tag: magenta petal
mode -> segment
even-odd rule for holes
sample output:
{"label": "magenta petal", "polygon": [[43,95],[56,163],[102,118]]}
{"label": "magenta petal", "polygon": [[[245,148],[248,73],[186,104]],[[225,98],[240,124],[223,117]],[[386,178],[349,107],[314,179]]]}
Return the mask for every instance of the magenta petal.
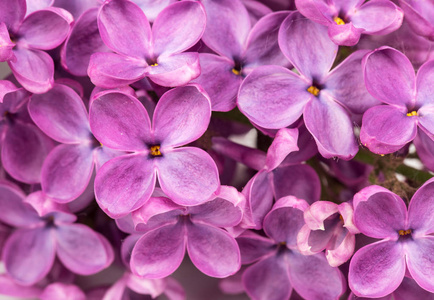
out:
{"label": "magenta petal", "polygon": [[[24,92],[22,88],[18,88],[15,84],[10,81],[6,80],[0,80],[0,103],[3,103],[4,100],[10,97],[7,97],[8,94],[12,94],[10,96],[15,95],[13,96],[18,95],[22,92],[27,93],[25,92]],[[4,112],[4,111],[5,110],[1,111]],[[10,109],[12,108],[7,108]]]}
{"label": "magenta petal", "polygon": [[398,231],[407,229],[405,224],[407,217],[407,210],[403,200],[395,194],[379,186],[371,186],[362,190],[354,196],[354,222],[357,228],[365,235],[376,238],[389,238],[398,239]]}
{"label": "magenta petal", "polygon": [[174,272],[179,266],[184,258],[186,245],[185,226],[178,222],[177,224],[164,226],[148,232],[141,237],[138,241],[132,252],[130,266],[133,273],[140,277],[154,279],[166,277]]}
{"label": "magenta petal", "polygon": [[433,25],[431,21],[433,13],[431,7],[430,3],[426,2],[418,1],[404,0],[406,1],[400,0],[399,4],[405,13],[405,18],[407,22],[410,26],[413,31],[418,35],[422,36],[431,41],[434,39],[434,29]]}
{"label": "magenta petal", "polygon": [[325,80],[325,88],[321,91],[329,93],[331,97],[332,97],[350,109],[352,113],[359,114],[363,113],[372,106],[382,104],[378,100],[373,97],[367,90],[364,82],[361,62],[363,57],[369,50],[361,50],[353,53],[346,59],[330,72]]}
{"label": "magenta petal", "polygon": [[409,205],[408,214],[408,218],[409,228],[413,229],[415,234],[420,235],[434,233],[434,218],[432,217],[434,212],[434,201],[433,197],[434,191],[434,180],[431,179],[418,189],[412,198]]}
{"label": "magenta petal", "polygon": [[344,279],[342,274],[338,268],[334,268],[330,266],[322,253],[306,256],[296,251],[291,251],[287,257],[289,270],[290,282],[299,295],[306,299],[338,299],[344,293],[346,288]]}
{"label": "magenta petal", "polygon": [[312,95],[306,91],[310,84],[294,73],[282,67],[276,66],[264,66],[256,69],[247,76],[241,85],[238,97],[238,106],[241,112],[248,117],[251,121],[260,126],[265,128],[278,129],[289,126],[297,120],[302,114],[305,105]]}
{"label": "magenta petal", "polygon": [[17,30],[20,24],[24,18],[26,13],[26,0],[10,0],[6,1],[1,1],[0,6],[0,22],[4,22],[7,26],[13,30]]}
{"label": "magenta petal", "polygon": [[159,159],[155,159],[155,163],[158,171],[158,176],[161,187],[166,194],[176,203],[182,205],[193,205],[201,203],[208,199],[216,191],[219,186],[219,182],[218,171],[214,161],[206,152],[198,148],[189,147],[182,148],[163,153],[163,157]]}
{"label": "magenta petal", "polygon": [[294,129],[282,128],[276,134],[275,138],[269,148],[267,152],[266,163],[266,167],[269,170],[273,170],[277,168],[282,162],[289,153],[300,150],[297,145],[298,135],[298,130]]}
{"label": "magenta petal", "polygon": [[414,239],[406,244],[407,249],[406,254],[406,258],[408,269],[411,275],[416,282],[424,289],[434,294],[434,265],[431,257],[434,250],[434,236],[425,236],[427,237],[418,238]]}
{"label": "magenta petal", "polygon": [[30,47],[35,49],[48,50],[52,49],[60,45],[66,38],[70,30],[70,24],[73,20],[72,14],[71,16],[69,12],[59,8],[49,8],[37,11],[27,16],[20,27],[18,34],[20,37],[19,42],[23,41]]}
{"label": "magenta petal", "polygon": [[90,58],[88,69],[88,74],[91,80],[96,86],[104,88],[115,88],[133,83],[145,77],[145,73],[147,64],[145,60],[136,58],[128,57],[114,53],[94,53]]}
{"label": "magenta petal", "polygon": [[284,66],[290,64],[281,51],[278,44],[278,35],[279,29],[284,19],[288,16],[288,12],[283,11],[281,12],[276,12],[269,14],[258,21],[252,29],[249,35],[246,48],[245,59],[245,68],[253,68],[262,65],[280,65]]}
{"label": "magenta petal", "polygon": [[19,297],[37,299],[42,292],[42,288],[35,286],[24,286],[17,283],[10,277],[3,273],[0,277],[0,293],[2,296],[6,296]]}
{"label": "magenta petal", "polygon": [[92,102],[89,115],[90,124],[92,131],[95,136],[103,145],[117,150],[140,151],[147,149],[147,144],[152,143],[150,119],[146,110],[140,102],[134,97],[127,94],[116,91],[110,91],[100,95]]}
{"label": "magenta petal", "polygon": [[178,0],[156,0],[158,1],[152,0],[134,0],[133,2],[137,4],[142,10],[145,14],[149,22],[153,23],[157,17],[160,12],[165,8],[171,4],[177,1]]}
{"label": "magenta petal", "polygon": [[201,70],[200,76],[193,80],[192,83],[197,83],[201,85],[204,90],[208,93],[212,104],[212,111],[228,111],[233,109],[236,105],[236,99],[239,87],[243,79],[241,75],[236,75],[232,70],[235,66],[233,61],[227,58],[207,53],[200,53],[199,55]]}
{"label": "magenta petal", "polygon": [[95,7],[84,12],[75,22],[70,34],[66,40],[61,53],[62,66],[63,66],[71,73],[77,76],[86,76],[91,54],[98,52],[106,52],[108,49],[103,42],[100,36],[97,23],[97,18],[98,8]]}
{"label": "magenta petal", "polygon": [[243,285],[247,293],[252,299],[269,300],[276,300],[289,299],[292,292],[292,286],[289,277],[287,266],[282,258],[275,255],[273,255],[247,268],[244,272],[242,277]]}
{"label": "magenta petal", "polygon": [[5,23],[0,23],[0,61],[2,62],[10,60],[14,60],[14,55],[12,50],[16,44],[11,41],[11,39],[8,30]]}
{"label": "magenta petal", "polygon": [[396,291],[397,292],[393,293],[394,298],[388,298],[384,300],[421,300],[419,299],[433,300],[434,298],[434,294],[420,287],[416,282],[416,281],[408,277],[404,277],[403,281]]}
{"label": "magenta petal", "polygon": [[351,22],[343,25],[331,24],[328,28],[328,34],[330,38],[335,44],[345,46],[353,46],[357,44],[363,31],[363,29],[358,28],[354,27]]}
{"label": "magenta petal", "polygon": [[236,238],[236,240],[239,246],[242,260],[242,264],[249,264],[254,262],[266,256],[275,250],[275,245],[276,245],[274,241],[268,238],[259,235],[251,231],[247,230],[242,233],[241,235]]}
{"label": "magenta petal", "polygon": [[157,84],[167,87],[172,87],[184,85],[188,83],[193,79],[197,78],[200,74],[199,56],[198,53],[188,52],[175,54],[158,58],[157,65],[147,69],[146,76]]}
{"label": "magenta petal", "polygon": [[207,22],[206,29],[202,38],[206,45],[219,54],[231,59],[237,58],[241,58],[244,50],[244,45],[250,30],[250,22],[248,13],[242,2],[238,0],[226,0],[220,1],[206,0],[202,2],[205,7],[207,18]]}
{"label": "magenta petal", "polygon": [[396,290],[403,280],[406,268],[404,252],[402,248],[402,244],[391,241],[381,241],[365,246],[356,252],[350,262],[349,276],[348,279],[351,290],[358,296],[362,297],[377,298],[385,296]]}
{"label": "magenta petal", "polygon": [[327,28],[304,18],[299,13],[293,13],[284,20],[279,31],[279,45],[283,53],[303,76],[321,81],[331,68],[337,53],[338,46],[331,41],[327,34]]}
{"label": "magenta petal", "polygon": [[221,198],[216,198],[215,200],[209,201],[197,206],[189,207],[188,212],[191,216],[191,220],[195,223],[197,222],[211,225],[217,227],[230,227],[235,226],[241,221],[243,214],[241,208],[236,206],[231,202]]}
{"label": "magenta petal", "polygon": [[434,80],[434,61],[431,60],[424,64],[420,67],[417,73],[416,80],[416,87],[417,91],[416,98],[416,103],[421,106],[425,104],[434,104],[434,101],[431,96],[434,92],[434,88],[432,84]]}
{"label": "magenta petal", "polygon": [[389,47],[382,47],[373,51],[363,58],[362,66],[367,90],[377,99],[385,103],[401,106],[412,106],[413,96],[415,88],[415,73],[412,64],[406,56],[397,50]]}
{"label": "magenta petal", "polygon": [[60,145],[53,149],[47,157],[44,163],[41,175],[41,182],[42,188],[46,195],[64,202],[72,200],[78,197],[86,188],[92,174],[94,163],[92,149],[85,145]]}
{"label": "magenta petal", "polygon": [[145,59],[151,57],[152,49],[150,48],[152,37],[151,29],[148,20],[140,8],[134,3],[129,1],[113,0],[104,3],[99,12],[98,19],[98,25],[102,40],[109,48],[118,53],[137,58]]}
{"label": "magenta petal", "polygon": [[87,275],[94,274],[109,266],[112,262],[114,257],[113,251],[111,247],[106,247],[109,245],[103,236],[95,232],[87,226],[80,224],[73,224],[66,226],[59,226],[56,231],[57,247],[57,254],[62,263],[70,270],[75,273],[83,275]]}
{"label": "magenta petal", "polygon": [[152,26],[152,32],[154,39],[154,56],[167,55],[179,53],[193,46],[201,37],[205,29],[206,21],[206,17],[204,8],[200,2],[188,1],[181,2],[177,2],[166,7],[158,16]]}
{"label": "magenta petal", "polygon": [[153,117],[153,127],[155,140],[160,142],[161,147],[175,147],[187,144],[199,138],[207,130],[211,114],[210,102],[206,95],[201,92],[197,86],[187,86],[173,89],[165,93],[160,99],[155,109]]}
{"label": "magenta petal", "polygon": [[[295,4],[298,10],[302,15],[311,20],[322,25],[327,26],[332,22],[332,15],[333,13],[331,5],[327,2],[320,0],[294,0]],[[335,5],[336,1],[333,1]],[[348,0],[344,2],[349,2]]]}
{"label": "magenta petal", "polygon": [[154,189],[156,177],[153,167],[154,163],[145,155],[129,155],[117,157],[109,161],[100,168],[95,179],[95,193],[96,199],[101,208],[110,216],[116,218],[122,217],[144,204],[150,197]]}
{"label": "magenta petal", "polygon": [[223,278],[234,274],[240,269],[241,263],[240,251],[234,238],[227,232],[222,229],[203,224],[194,223],[194,224],[187,224],[187,250],[190,258],[195,266],[202,272],[207,275],[212,277]]}
{"label": "magenta petal", "polygon": [[54,263],[55,255],[55,241],[51,229],[40,227],[41,228],[27,229],[20,229],[14,232],[8,239],[4,246],[2,260],[4,263],[8,274],[17,282],[23,285],[32,285],[46,276]]}
{"label": "magenta petal", "polygon": [[39,95],[33,95],[28,105],[29,112],[33,120],[40,129],[49,136],[59,142],[64,143],[72,143],[86,141],[91,137],[87,111],[85,106],[79,95],[72,89],[66,85],[55,84],[53,88],[46,93]]}
{"label": "magenta petal", "polygon": [[348,160],[354,157],[358,151],[358,144],[354,135],[353,124],[347,111],[338,103],[326,96],[320,96],[309,101],[305,108],[304,115],[304,119],[307,129],[310,131],[318,145],[318,149],[322,156],[326,158],[337,157]]}
{"label": "magenta petal", "polygon": [[33,93],[38,94],[47,92],[53,86],[54,80],[53,78],[54,74],[54,64],[52,58],[45,52],[38,50],[33,50],[22,48],[20,49],[14,49],[13,51],[16,58],[15,62],[10,61],[9,65],[19,83],[27,90]]}
{"label": "magenta petal", "polygon": [[434,135],[434,104],[428,104],[430,105],[425,105],[420,108],[417,112],[419,124],[419,127],[424,131],[430,136],[433,137]]}
{"label": "magenta petal", "polygon": [[15,122],[12,126],[8,128],[5,138],[2,143],[1,156],[1,161],[5,170],[14,178],[20,181],[28,183],[39,183],[40,181],[41,170],[44,160],[51,149],[52,145],[48,138],[34,125],[19,122]]}
{"label": "magenta petal", "polygon": [[354,14],[351,15],[351,20],[356,27],[365,29],[364,33],[369,34],[385,35],[394,31],[401,26],[404,16],[403,11],[391,1],[383,0],[378,0],[370,3],[365,3],[356,10]]}
{"label": "magenta petal", "polygon": [[363,117],[362,126],[360,134],[361,143],[371,151],[378,154],[386,154],[395,152],[414,139],[417,133],[417,119],[413,116],[407,116],[405,111],[403,109],[393,106],[382,105],[373,107],[366,111]]}
{"label": "magenta petal", "polygon": [[78,287],[76,285],[60,283],[52,283],[46,287],[40,297],[41,300],[53,300],[57,299],[72,300],[87,300],[86,296],[82,290]]}

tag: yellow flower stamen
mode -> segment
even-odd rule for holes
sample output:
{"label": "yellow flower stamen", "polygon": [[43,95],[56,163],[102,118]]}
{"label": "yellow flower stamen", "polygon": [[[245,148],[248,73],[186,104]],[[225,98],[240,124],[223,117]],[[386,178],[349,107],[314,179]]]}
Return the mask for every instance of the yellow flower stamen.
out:
{"label": "yellow flower stamen", "polygon": [[236,75],[240,75],[240,71],[234,68],[232,69],[232,73]]}
{"label": "yellow flower stamen", "polygon": [[320,91],[317,87],[313,86],[310,86],[307,90],[307,91],[315,96],[318,96]]}
{"label": "yellow flower stamen", "polygon": [[345,23],[341,18],[336,16],[337,17],[333,17],[335,18],[333,19],[337,25],[345,25]]}
{"label": "yellow flower stamen", "polygon": [[160,146],[159,145],[155,145],[150,147],[150,152],[151,156],[162,156],[162,154],[160,150]]}
{"label": "yellow flower stamen", "polygon": [[398,233],[400,236],[403,236],[411,234],[411,229],[407,229],[409,230],[399,230]]}
{"label": "yellow flower stamen", "polygon": [[154,67],[158,66],[158,63],[156,63],[152,64],[149,66]]}
{"label": "yellow flower stamen", "polygon": [[406,114],[406,115],[410,117],[413,116],[417,116],[417,111],[412,111]]}

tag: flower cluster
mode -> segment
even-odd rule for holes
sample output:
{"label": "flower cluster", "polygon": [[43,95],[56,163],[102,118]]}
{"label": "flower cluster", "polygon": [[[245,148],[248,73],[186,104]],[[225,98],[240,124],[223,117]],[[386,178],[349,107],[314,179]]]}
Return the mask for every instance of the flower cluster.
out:
{"label": "flower cluster", "polygon": [[[0,81],[0,262],[5,271],[0,274],[0,295],[30,299],[113,300],[153,299],[163,295],[170,300],[197,299],[194,287],[183,286],[182,269],[190,261],[205,276],[216,278],[220,291],[208,291],[209,297],[243,293],[254,300],[323,300],[377,298],[386,299],[434,299],[434,139],[434,58],[434,5],[431,1],[393,0],[164,0],[0,0],[0,61],[12,74]],[[101,271],[116,274],[107,284],[82,284]],[[410,159],[418,163],[417,167],[407,165]]]}

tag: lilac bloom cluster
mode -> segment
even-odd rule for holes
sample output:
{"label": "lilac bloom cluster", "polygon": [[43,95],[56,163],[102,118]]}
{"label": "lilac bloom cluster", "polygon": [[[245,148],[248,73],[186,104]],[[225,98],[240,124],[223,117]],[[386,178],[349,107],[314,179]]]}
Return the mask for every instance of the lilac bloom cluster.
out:
{"label": "lilac bloom cluster", "polygon": [[29,299],[58,300],[204,299],[202,283],[213,282],[205,297],[261,300],[434,299],[434,59],[434,5],[433,1],[345,0],[0,0],[0,66],[10,73],[0,80],[0,295]]}

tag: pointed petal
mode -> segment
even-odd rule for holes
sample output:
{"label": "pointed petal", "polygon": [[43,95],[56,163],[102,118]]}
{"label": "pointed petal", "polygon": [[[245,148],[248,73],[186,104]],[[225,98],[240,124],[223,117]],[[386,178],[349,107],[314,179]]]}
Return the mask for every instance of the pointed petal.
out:
{"label": "pointed petal", "polygon": [[39,228],[29,229],[20,229],[14,232],[8,239],[4,246],[2,260],[4,263],[8,274],[18,283],[24,285],[32,285],[46,276],[54,263],[55,255],[55,244],[51,229],[40,227]]}
{"label": "pointed petal", "polygon": [[363,29],[358,28],[354,27],[353,23],[352,22],[345,24],[341,25],[333,24],[332,22],[328,28],[328,34],[330,38],[335,44],[343,46],[353,46],[357,44],[363,31]]}
{"label": "pointed petal", "polygon": [[245,68],[253,68],[262,65],[279,65],[284,66],[289,65],[289,62],[281,51],[278,45],[278,35],[279,29],[283,21],[289,14],[286,10],[281,12],[273,12],[262,18],[254,26],[249,34],[246,48],[245,59]]}
{"label": "pointed petal", "polygon": [[304,115],[304,120],[307,128],[313,136],[318,146],[318,149],[322,156],[326,158],[338,157],[348,161],[355,156],[358,151],[358,146],[353,129],[353,124],[347,111],[342,106],[326,96],[320,96],[319,98],[315,98],[308,102],[305,108]]}
{"label": "pointed petal", "polygon": [[241,112],[249,118],[249,120],[262,127],[274,129],[278,129],[289,126],[297,120],[301,115],[305,105],[312,95],[307,90],[309,83],[287,69],[277,66],[263,66],[256,69],[246,77],[241,85],[238,96],[238,106]]}
{"label": "pointed petal", "polygon": [[326,250],[326,257],[329,264],[333,267],[337,267],[343,264],[350,259],[353,254],[354,254],[355,246],[355,235],[350,233],[346,231],[347,233],[345,237],[342,241],[338,247],[332,250]]}
{"label": "pointed petal", "polygon": [[187,1],[176,2],[166,7],[158,16],[152,26],[152,32],[154,39],[154,56],[169,55],[182,52],[193,46],[201,37],[205,29],[206,23],[206,18],[204,6],[199,2]]}
{"label": "pointed petal", "polygon": [[417,133],[417,120],[415,117],[406,115],[406,111],[400,108],[395,106],[382,105],[373,107],[367,110],[364,115],[363,118],[360,136],[361,143],[371,151],[378,154],[386,154],[395,152],[414,139]]}
{"label": "pointed petal", "polygon": [[315,79],[319,83],[331,68],[337,54],[338,46],[331,41],[327,34],[327,28],[321,25],[314,23],[308,19],[306,19],[297,13],[293,13],[284,20],[279,31],[279,45],[283,53],[302,75],[310,79]]}
{"label": "pointed petal", "polygon": [[18,82],[27,90],[33,93],[38,94],[47,92],[48,90],[52,88],[54,81],[53,77],[54,75],[54,64],[52,58],[45,52],[38,50],[33,50],[23,48],[19,49],[14,49],[13,51],[17,61],[11,61],[8,63]]}
{"label": "pointed petal", "polygon": [[96,199],[101,208],[105,212],[112,218],[117,218],[122,217],[141,206],[145,202],[149,199],[154,189],[156,178],[152,160],[148,159],[146,155],[141,154],[135,155],[134,154],[117,157],[109,161],[100,168],[95,179],[95,193]]}
{"label": "pointed petal", "polygon": [[207,16],[207,23],[205,31],[202,38],[206,45],[219,54],[231,59],[239,59],[242,57],[244,49],[244,45],[250,30],[250,22],[248,12],[240,0],[227,0],[219,1],[207,0],[202,2],[205,8]]}
{"label": "pointed petal", "polygon": [[364,34],[369,34],[384,35],[392,32],[396,30],[401,26],[404,16],[404,12],[392,2],[384,0],[380,0],[368,3],[365,3],[356,10],[354,14],[351,15],[351,20],[356,27],[365,29]]}
{"label": "pointed petal", "polygon": [[173,89],[165,93],[160,99],[155,109],[153,117],[153,127],[155,140],[160,142],[161,147],[175,147],[187,144],[198,139],[207,130],[211,114],[210,100],[195,86],[186,86]]}
{"label": "pointed petal", "polygon": [[68,202],[80,196],[87,186],[93,171],[93,156],[92,149],[86,145],[67,145],[63,144],[58,146],[50,152],[44,163],[41,175],[41,183],[43,191],[50,197],[60,200],[62,202]]}
{"label": "pointed petal", "polygon": [[377,99],[385,103],[401,106],[412,106],[413,96],[415,88],[415,75],[413,67],[411,63],[407,57],[399,51],[389,47],[382,47],[373,51],[364,57],[362,64],[366,87],[370,94]]}
{"label": "pointed petal", "polygon": [[314,254],[316,255],[305,256],[296,251],[291,251],[287,258],[289,270],[290,282],[299,295],[306,299],[338,299],[346,290],[345,280],[343,279],[343,275],[338,268],[334,268],[330,266],[325,258],[323,253]]}
{"label": "pointed petal", "polygon": [[294,0],[297,9],[302,15],[311,20],[321,25],[328,26],[332,21],[333,10],[331,4],[330,6],[328,2],[320,0]]}
{"label": "pointed petal", "polygon": [[381,104],[378,100],[373,97],[367,90],[364,82],[361,61],[368,51],[369,50],[360,50],[353,53],[330,72],[325,80],[325,86],[320,92],[326,92],[334,99],[342,104],[356,114],[364,113],[370,107]]}
{"label": "pointed petal", "polygon": [[101,37],[105,44],[113,51],[131,57],[139,58],[143,59],[151,57],[152,49],[150,48],[152,39],[152,35],[150,25],[142,10],[134,3],[129,1],[113,0],[104,3],[100,9],[98,16],[98,26]]}
{"label": "pointed petal", "polygon": [[199,53],[201,72],[200,76],[193,80],[192,83],[197,83],[201,85],[204,90],[208,93],[212,104],[212,111],[228,111],[233,109],[236,105],[236,100],[239,87],[243,79],[241,75],[236,75],[232,70],[234,69],[235,65],[233,61],[223,57],[207,53]]}
{"label": "pointed petal", "polygon": [[406,268],[404,252],[402,248],[402,244],[391,241],[381,241],[365,246],[356,252],[350,262],[349,276],[348,279],[351,290],[358,296],[362,297],[377,298],[385,296],[396,290],[403,280]]}
{"label": "pointed petal", "polygon": [[172,87],[185,85],[200,75],[200,70],[199,57],[198,53],[190,52],[183,52],[185,53],[174,54],[169,56],[159,57],[157,61],[158,65],[147,69],[146,76],[155,83],[167,87]]}
{"label": "pointed petal", "polygon": [[42,165],[52,146],[51,140],[42,133],[34,124],[27,123],[16,122],[8,128],[7,132],[2,144],[1,155],[1,161],[5,170],[15,179],[27,183],[39,183],[41,174]]}
{"label": "pointed petal", "polygon": [[327,201],[317,201],[312,204],[308,209],[304,211],[304,219],[308,227],[312,230],[325,230],[324,221],[332,215],[338,212],[338,205],[335,203]]}
{"label": "pointed petal", "polygon": [[409,271],[414,280],[419,284],[419,286],[428,291],[434,294],[434,266],[433,262],[430,258],[434,250],[434,236],[425,236],[427,237],[418,238],[414,239],[406,244],[407,249],[406,253],[406,257],[407,265]]}
{"label": "pointed petal", "polygon": [[434,192],[434,180],[432,179],[427,181],[424,185],[417,190],[409,204],[408,215],[409,228],[414,229],[414,234],[421,235],[427,234],[434,233],[434,218],[432,218],[434,211],[434,200],[432,196]]}
{"label": "pointed petal", "polygon": [[138,276],[151,279],[163,278],[173,273],[180,265],[184,257],[186,245],[185,227],[179,222],[175,224],[164,226],[148,232],[141,237],[138,241],[132,252],[130,266],[133,273]]}
{"label": "pointed petal", "polygon": [[90,124],[92,131],[95,136],[103,145],[117,150],[136,151],[142,151],[147,149],[147,145],[152,143],[150,119],[146,110],[140,102],[134,97],[124,93],[116,91],[109,91],[99,95],[91,104],[89,116]]}
{"label": "pointed petal", "polygon": [[[240,269],[241,263],[240,251],[234,238],[227,232],[219,228],[203,224],[195,223],[189,223],[187,226],[187,249],[189,256],[193,263],[200,271],[209,276],[219,278],[223,278],[234,274]],[[220,245],[217,247],[214,245]]]}
{"label": "pointed petal", "polygon": [[274,139],[267,152],[266,166],[269,170],[273,170],[278,167],[289,153],[300,150],[297,145],[298,135],[298,130],[294,129],[282,128],[277,133]]}
{"label": "pointed petal", "polygon": [[379,186],[371,186],[362,190],[354,196],[354,222],[357,228],[365,235],[376,238],[392,238],[396,240],[398,237],[398,231],[407,229],[405,224],[407,217],[407,210],[403,200],[400,197],[386,189]]}
{"label": "pointed petal", "polygon": [[40,129],[49,136],[55,140],[62,143],[74,143],[88,140],[91,136],[89,125],[87,110],[80,96],[72,89],[66,85],[55,84],[53,88],[46,93],[39,95],[33,95],[28,105],[29,112],[33,120]]}
{"label": "pointed petal", "polygon": [[52,7],[54,8],[48,8],[36,11],[25,18],[17,34],[20,36],[19,42],[24,42],[31,48],[45,50],[53,49],[61,44],[65,40],[69,33],[70,29],[70,23],[74,20],[71,14],[65,10]]}
{"label": "pointed petal", "polygon": [[282,258],[275,255],[273,255],[247,268],[243,274],[242,279],[246,292],[252,299],[269,300],[274,300],[289,299],[292,292],[292,285],[289,278],[287,267]]}
{"label": "pointed petal", "polygon": [[70,270],[75,273],[82,275],[87,275],[94,274],[108,267],[112,262],[114,258],[114,254],[112,249],[105,237],[95,232],[87,226],[80,224],[73,224],[65,226],[59,226],[56,231],[57,247],[57,254],[61,262]]}
{"label": "pointed petal", "polygon": [[220,185],[219,180],[217,167],[209,154],[199,148],[188,147],[177,149],[164,153],[162,158],[154,160],[158,171],[158,177],[162,190],[176,203],[182,205],[195,205],[201,203],[210,198]]}
{"label": "pointed petal", "polygon": [[418,35],[422,36],[431,41],[434,39],[434,29],[433,25],[431,21],[432,11],[430,3],[419,1],[410,1],[408,0],[404,1],[400,0],[399,4],[405,13],[406,24],[407,22],[413,31]]}
{"label": "pointed petal", "polygon": [[90,58],[88,69],[88,74],[91,80],[96,86],[109,89],[124,86],[135,82],[145,77],[145,73],[147,64],[143,59],[128,57],[114,53],[94,53]]}

